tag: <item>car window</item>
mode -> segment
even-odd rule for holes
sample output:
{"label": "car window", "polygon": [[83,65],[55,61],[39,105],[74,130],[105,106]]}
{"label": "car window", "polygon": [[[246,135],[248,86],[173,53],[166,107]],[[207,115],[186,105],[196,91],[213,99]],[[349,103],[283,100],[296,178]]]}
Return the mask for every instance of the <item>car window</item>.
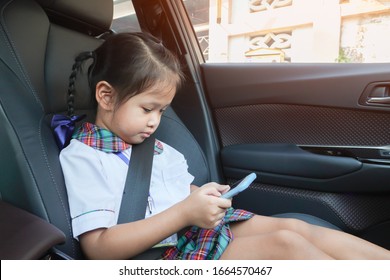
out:
{"label": "car window", "polygon": [[369,63],[376,62],[390,62],[390,42],[388,35],[390,28],[390,0],[269,0],[265,1],[253,0],[183,0],[198,37],[205,60],[211,62],[274,62],[281,63],[310,62]]}
{"label": "car window", "polygon": [[137,32],[141,31],[134,9],[133,5],[131,0],[114,0],[114,12],[113,21],[111,29],[118,33],[123,32]]}

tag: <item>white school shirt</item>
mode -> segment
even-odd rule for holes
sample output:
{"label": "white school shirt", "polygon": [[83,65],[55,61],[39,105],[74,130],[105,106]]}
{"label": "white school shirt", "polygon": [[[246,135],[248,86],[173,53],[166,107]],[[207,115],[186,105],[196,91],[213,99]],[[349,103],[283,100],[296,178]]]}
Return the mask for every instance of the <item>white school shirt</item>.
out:
{"label": "white school shirt", "polygon": [[[112,153],[107,153],[93,148],[77,140],[73,139],[69,145],[60,152],[60,162],[63,170],[68,197],[72,221],[73,237],[77,239],[83,233],[99,228],[108,228],[117,224],[118,216],[123,192],[128,169],[128,165],[119,157]],[[150,193],[152,200],[152,214],[147,207],[145,214],[145,219],[161,212],[187,197],[190,193],[190,185],[194,178],[188,171],[188,165],[183,155],[165,143],[160,142],[163,147],[163,153],[154,155],[151,178]],[[178,236],[174,235],[163,242],[170,243],[177,241]],[[130,159],[131,147],[122,153]],[[129,164],[137,164],[135,161]]]}

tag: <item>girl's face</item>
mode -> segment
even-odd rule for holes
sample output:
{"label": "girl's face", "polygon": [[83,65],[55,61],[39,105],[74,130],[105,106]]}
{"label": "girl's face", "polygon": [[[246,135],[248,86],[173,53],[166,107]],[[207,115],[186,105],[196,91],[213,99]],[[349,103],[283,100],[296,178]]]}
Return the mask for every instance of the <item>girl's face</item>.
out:
{"label": "girl's face", "polygon": [[[174,97],[176,91],[176,87],[172,85],[168,85],[161,83],[157,84],[143,93],[137,94],[118,106],[115,106],[115,90],[106,82],[99,82],[97,87],[96,96],[98,103],[98,108],[96,120],[96,125],[109,130],[126,142],[130,144],[137,144],[142,142],[155,132],[160,122],[162,114],[171,103]],[[100,83],[104,83],[103,85],[99,85]]]}

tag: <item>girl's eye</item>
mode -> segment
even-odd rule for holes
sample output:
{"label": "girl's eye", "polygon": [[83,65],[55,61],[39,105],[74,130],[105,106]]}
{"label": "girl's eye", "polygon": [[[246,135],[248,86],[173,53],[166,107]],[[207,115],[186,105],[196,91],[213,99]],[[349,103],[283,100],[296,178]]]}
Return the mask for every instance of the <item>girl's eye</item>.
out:
{"label": "girl's eye", "polygon": [[143,109],[146,113],[150,113],[152,110],[147,108],[143,108]]}

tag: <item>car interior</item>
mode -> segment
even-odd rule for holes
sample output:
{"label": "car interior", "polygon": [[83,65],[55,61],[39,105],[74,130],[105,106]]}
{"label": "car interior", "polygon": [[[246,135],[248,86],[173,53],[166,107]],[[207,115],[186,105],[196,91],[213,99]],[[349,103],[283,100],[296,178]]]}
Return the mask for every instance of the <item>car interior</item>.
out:
{"label": "car interior", "polygon": [[[315,66],[247,65],[203,64],[197,42],[181,0],[133,0],[141,29],[156,36],[179,57],[183,65],[186,79],[171,107],[164,115],[155,137],[174,147],[187,158],[190,173],[195,177],[194,184],[200,186],[209,181],[231,183],[254,171],[259,177],[251,188],[234,198],[235,206],[266,215],[297,218],[316,224],[353,233],[390,249],[390,199],[388,181],[390,172],[385,153],[389,149],[381,148],[384,158],[375,158],[369,154],[356,156],[356,151],[330,141],[324,150],[307,137],[314,128],[309,125],[308,116],[314,116],[314,122],[321,123],[326,117],[351,120],[351,128],[364,121],[367,125],[362,127],[379,137],[371,128],[374,123],[385,138],[388,133],[388,111],[362,109],[366,114],[349,114],[350,109],[334,109],[326,97],[334,81],[352,72],[346,79],[356,81],[363,76],[369,79],[389,80],[389,65],[370,66],[361,73],[352,66],[344,65],[340,68],[326,64],[313,74]],[[0,29],[0,121],[3,132],[0,137],[0,187],[1,259],[85,259],[77,240],[72,238],[71,220],[64,181],[58,157],[59,153],[50,125],[52,115],[66,113],[68,79],[75,56],[81,52],[95,49],[112,31],[113,0],[80,1],[76,0],[1,0]],[[86,114],[89,121],[94,120],[94,110],[88,86],[85,66],[77,81],[76,114]],[[277,110],[284,110],[291,113],[287,126],[296,126],[306,141],[285,138],[284,131],[275,131],[271,122],[278,118]],[[287,79],[297,77],[292,83],[304,84],[320,97],[315,102],[305,97],[304,92],[291,86]],[[298,75],[305,76],[322,72],[330,74],[324,78],[300,81]],[[334,131],[325,130],[323,134],[334,140],[344,129],[336,127]],[[285,91],[293,91],[294,98],[301,98],[308,104],[294,104]],[[271,95],[275,90],[281,98],[280,104],[276,104]],[[288,78],[273,81],[275,72]],[[339,102],[348,103],[348,97],[340,97]],[[375,153],[379,148],[368,148],[366,152]],[[361,145],[351,138],[352,146]],[[388,137],[377,145],[382,148]],[[256,82],[261,71],[261,82]],[[266,92],[259,97],[259,90]]]}

